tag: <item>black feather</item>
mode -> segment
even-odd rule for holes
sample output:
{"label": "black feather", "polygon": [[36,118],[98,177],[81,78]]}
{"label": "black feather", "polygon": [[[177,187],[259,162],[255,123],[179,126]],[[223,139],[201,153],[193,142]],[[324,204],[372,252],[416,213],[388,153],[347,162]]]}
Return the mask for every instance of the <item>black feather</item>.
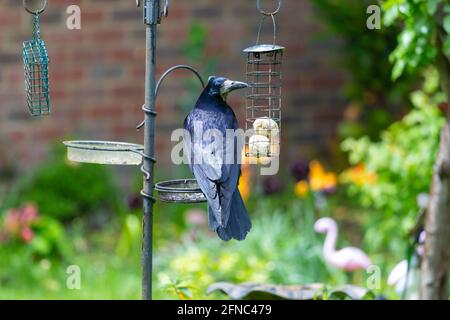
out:
{"label": "black feather", "polygon": [[[240,157],[241,151],[236,140],[231,141],[232,149],[225,143],[220,144],[211,137],[207,138],[202,135],[208,130],[217,130],[225,140],[227,129],[238,129],[238,124],[235,114],[219,94],[219,86],[226,79],[212,77],[199,98],[194,108],[185,120],[184,125],[191,138],[185,137],[185,151],[188,150],[189,165],[208,201],[208,215],[210,228],[218,234],[220,238],[226,241],[231,239],[244,240],[251,227],[251,223],[246,209],[238,189],[238,184],[240,173],[240,165],[237,161]],[[195,154],[210,157],[211,161],[195,163]],[[231,151],[235,163],[224,163],[227,155]],[[217,152],[222,152],[222,158],[217,158]],[[203,126],[195,128],[196,123]],[[195,129],[203,131],[196,134]],[[215,147],[208,149],[211,144]]]}

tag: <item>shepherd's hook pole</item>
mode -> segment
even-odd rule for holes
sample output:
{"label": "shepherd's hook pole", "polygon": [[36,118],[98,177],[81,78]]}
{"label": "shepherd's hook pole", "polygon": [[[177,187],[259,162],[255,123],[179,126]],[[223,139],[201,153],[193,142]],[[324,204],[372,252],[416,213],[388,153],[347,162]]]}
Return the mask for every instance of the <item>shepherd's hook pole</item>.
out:
{"label": "shepherd's hook pole", "polygon": [[145,127],[143,165],[142,169],[146,174],[143,181],[144,186],[142,191],[143,199],[143,227],[142,250],[142,300],[152,300],[152,267],[153,253],[152,249],[153,233],[153,208],[155,200],[153,195],[154,173],[154,150],[155,112],[155,95],[156,81],[155,77],[156,57],[156,36],[157,26],[160,22],[162,13],[160,0],[143,0],[144,22],[146,26],[146,64],[145,87],[145,104],[143,108],[145,115]]}

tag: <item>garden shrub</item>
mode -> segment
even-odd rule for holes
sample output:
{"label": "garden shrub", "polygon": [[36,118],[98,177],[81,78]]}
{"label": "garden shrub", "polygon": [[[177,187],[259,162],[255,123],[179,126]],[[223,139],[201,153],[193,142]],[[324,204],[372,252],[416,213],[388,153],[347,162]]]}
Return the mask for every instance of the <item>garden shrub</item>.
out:
{"label": "garden shrub", "polygon": [[344,121],[339,125],[338,133],[341,138],[368,136],[372,139],[377,139],[381,130],[387,128],[406,107],[411,87],[417,82],[417,78],[409,75],[404,75],[394,84],[391,80],[392,65],[389,61],[389,54],[395,49],[397,42],[398,26],[389,28],[382,28],[378,30],[368,30],[366,25],[368,16],[366,11],[369,6],[375,4],[372,0],[313,0],[312,2],[325,27],[324,34],[335,42],[337,37],[342,50],[338,50],[336,56],[341,66],[349,76],[346,80],[345,95],[350,102],[344,115]]}
{"label": "garden shrub", "polygon": [[85,214],[91,213],[107,204],[112,208],[117,205],[117,196],[115,187],[110,176],[110,172],[104,166],[96,165],[71,163],[65,159],[65,148],[59,147],[55,147],[52,155],[48,161],[37,168],[34,173],[19,182],[17,187],[5,202],[7,207],[17,207],[25,203],[32,203],[36,204],[41,214],[47,216],[60,220],[66,221]]}
{"label": "garden shrub", "polygon": [[443,95],[437,92],[439,84],[437,73],[429,71],[424,89],[413,93],[411,97],[413,108],[405,117],[391,126],[380,134],[380,141],[376,142],[371,141],[367,136],[358,139],[350,138],[342,142],[342,149],[349,153],[349,162],[354,165],[363,165],[365,169],[377,177],[369,183],[353,183],[348,187],[349,194],[365,207],[376,209],[379,214],[370,217],[370,228],[366,235],[371,239],[370,243],[375,249],[384,246],[391,249],[395,249],[395,242],[389,241],[407,235],[414,224],[418,210],[417,197],[420,193],[428,193],[431,185],[433,168],[438,149],[440,132],[445,122],[444,117],[438,106],[443,100]]}

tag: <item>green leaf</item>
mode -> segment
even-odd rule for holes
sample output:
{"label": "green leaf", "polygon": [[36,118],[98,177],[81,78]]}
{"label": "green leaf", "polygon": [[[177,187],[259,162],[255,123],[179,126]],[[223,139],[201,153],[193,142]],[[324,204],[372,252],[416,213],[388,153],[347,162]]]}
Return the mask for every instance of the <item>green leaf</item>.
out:
{"label": "green leaf", "polygon": [[375,293],[369,290],[368,290],[365,295],[360,299],[363,300],[375,300],[376,298]]}
{"label": "green leaf", "polygon": [[434,15],[436,13],[440,0],[428,0],[428,12],[430,15]]}
{"label": "green leaf", "polygon": [[443,49],[445,54],[448,56],[450,56],[450,36],[448,36],[443,45]]}
{"label": "green leaf", "polygon": [[448,15],[444,18],[443,22],[443,26],[446,32],[450,34],[450,15]]}
{"label": "green leaf", "polygon": [[390,26],[398,19],[399,13],[398,8],[397,6],[393,6],[388,9],[385,10],[383,16],[384,23],[386,26]]}
{"label": "green leaf", "polygon": [[446,4],[448,5],[445,5],[443,11],[446,13],[450,14],[450,4]]}
{"label": "green leaf", "polygon": [[192,294],[189,288],[185,287],[178,287],[177,290],[178,294],[181,299],[186,300],[192,299]]}
{"label": "green leaf", "polygon": [[347,293],[340,291],[333,291],[329,296],[327,300],[352,300],[351,295],[350,297]]}
{"label": "green leaf", "polygon": [[406,64],[405,60],[401,59],[398,59],[395,63],[392,72],[392,80],[396,80],[403,74],[404,70],[405,70]]}
{"label": "green leaf", "polygon": [[403,46],[405,46],[405,47],[410,45],[415,36],[415,33],[411,30],[404,30],[400,36],[401,41]]}

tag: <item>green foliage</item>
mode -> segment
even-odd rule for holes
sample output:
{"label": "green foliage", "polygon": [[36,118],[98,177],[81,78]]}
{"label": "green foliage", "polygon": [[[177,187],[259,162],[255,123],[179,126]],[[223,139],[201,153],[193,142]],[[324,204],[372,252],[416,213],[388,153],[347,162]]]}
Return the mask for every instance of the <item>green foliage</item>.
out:
{"label": "green foliage", "polygon": [[[192,23],[189,28],[186,41],[183,45],[183,52],[188,59],[192,66],[196,68],[205,81],[207,81],[209,75],[213,75],[217,67],[218,61],[217,57],[210,58],[206,52],[207,47],[208,33],[206,26],[200,23]],[[199,95],[201,88],[198,81],[192,73],[192,79],[186,80],[184,83],[188,93],[184,95],[180,98],[179,104],[183,114],[187,114],[192,108]]]}
{"label": "green foliage", "polygon": [[[3,255],[9,254],[29,256],[31,260],[46,258],[58,260],[64,257],[69,257],[72,252],[71,248],[68,244],[63,226],[57,221],[49,217],[41,216],[37,221],[33,223],[32,227],[34,235],[32,239],[28,244],[18,239],[13,239],[1,243],[0,248],[0,256]],[[4,260],[3,268],[9,265],[8,258]]]}
{"label": "green foliage", "polygon": [[[312,197],[302,200],[295,198],[292,187],[285,193],[252,201],[249,205],[254,227],[246,240],[242,242],[233,241],[224,243],[208,230],[206,225],[191,230],[181,224],[187,207],[170,211],[178,206],[158,207],[156,214],[154,260],[154,299],[172,299],[227,298],[223,295],[217,294],[206,296],[206,288],[214,282],[227,281],[238,283],[253,281],[270,284],[303,284],[323,281],[332,289],[348,281],[344,273],[326,265],[322,255],[323,237],[314,232],[313,225],[316,218]],[[0,298],[91,299],[138,299],[140,294],[140,251],[141,237],[139,216],[128,214],[124,220],[127,224],[118,229],[117,218],[98,232],[89,232],[78,219],[66,229],[70,242],[62,239],[58,242],[69,244],[75,254],[68,258],[58,259],[37,258],[30,255],[23,245],[21,250],[10,247],[0,250],[0,260],[9,262],[0,269]],[[82,270],[81,290],[70,290],[66,288],[66,267],[77,264]],[[342,299],[347,297],[330,289],[327,299]],[[122,228],[125,239],[116,237]],[[166,214],[170,218],[161,223]],[[125,247],[119,245],[124,241]],[[126,252],[120,252],[124,247]],[[128,247],[130,241],[133,245]]]}
{"label": "green foliage", "polygon": [[[73,255],[72,248],[67,240],[63,226],[57,221],[49,217],[41,216],[35,211],[34,207],[29,205],[20,209],[9,210],[5,217],[5,220],[0,222],[0,261],[2,261],[2,266],[0,269],[0,288],[12,282],[13,284],[17,278],[32,282],[37,279],[47,279],[45,273],[48,266],[63,259],[69,259]],[[31,216],[32,212],[36,213]]]}
{"label": "green foliage", "polygon": [[364,300],[374,300],[376,297],[373,291],[368,290],[361,296],[357,289],[349,287],[350,288],[330,288],[324,287],[326,288],[322,289],[319,295],[315,300],[353,300],[357,299]]}
{"label": "green foliage", "polygon": [[442,52],[450,58],[450,4],[445,0],[385,0],[383,3],[385,25],[390,26],[399,21],[403,21],[403,29],[398,36],[398,44],[396,48],[392,53],[390,58],[394,65],[392,76],[393,79],[397,79],[406,71],[413,73],[420,72],[424,68],[435,63],[438,55]]}
{"label": "green foliage", "polygon": [[344,275],[340,272],[329,268],[324,262],[322,256],[322,239],[313,231],[313,224],[315,219],[313,210],[307,202],[292,199],[292,192],[288,210],[275,210],[271,212],[269,208],[273,206],[273,199],[261,199],[251,211],[259,214],[252,216],[254,228],[245,241],[224,243],[209,234],[202,231],[196,234],[196,242],[187,239],[175,246],[171,246],[169,251],[164,250],[159,254],[163,257],[156,266],[158,280],[163,288],[170,288],[174,299],[180,296],[173,288],[173,283],[178,284],[188,294],[195,298],[212,298],[205,295],[206,288],[214,282],[223,281],[238,283],[251,282],[281,284],[298,284],[327,281],[331,284],[345,280]]}
{"label": "green foliage", "polygon": [[368,135],[373,139],[377,137],[380,130],[386,128],[393,120],[392,116],[398,114],[404,107],[408,98],[410,86],[417,80],[406,76],[393,85],[391,78],[392,67],[389,61],[389,54],[395,48],[398,29],[394,28],[383,28],[379,30],[368,30],[366,24],[368,16],[366,12],[368,6],[375,3],[370,0],[313,0],[313,3],[318,10],[333,40],[337,35],[343,48],[338,53],[342,66],[350,76],[346,85],[346,95],[352,103],[350,107],[352,115],[339,126],[339,134],[342,138]]}
{"label": "green foliage", "polygon": [[373,143],[367,136],[357,139],[349,138],[342,143],[342,150],[349,152],[349,162],[355,165],[363,163],[368,171],[375,173],[377,177],[376,182],[359,185],[355,183],[349,187],[350,196],[355,196],[363,206],[376,209],[378,213],[371,218],[371,228],[367,234],[373,248],[380,248],[384,246],[394,247],[396,243],[389,241],[405,236],[414,223],[418,209],[416,199],[419,193],[429,193],[434,163],[439,144],[440,131],[444,124],[445,120],[437,106],[443,99],[442,94],[436,94],[439,82],[435,71],[431,73],[423,91],[417,91],[412,96],[413,110],[401,120],[393,124],[385,131],[381,133],[381,140]]}
{"label": "green foliage", "polygon": [[55,148],[54,153],[46,163],[36,169],[34,173],[29,177],[19,182],[17,187],[13,194],[5,201],[7,207],[17,207],[24,203],[32,203],[36,204],[41,214],[47,216],[60,220],[67,220],[72,219],[78,216],[90,213],[107,205],[114,209],[117,204],[116,191],[110,177],[110,173],[104,166],[69,163],[65,158],[65,148]]}
{"label": "green foliage", "polygon": [[45,257],[54,259],[63,258],[67,258],[71,255],[72,251],[71,247],[68,244],[63,226],[56,220],[49,217],[41,216],[34,227],[35,235],[30,245],[36,257]]}

